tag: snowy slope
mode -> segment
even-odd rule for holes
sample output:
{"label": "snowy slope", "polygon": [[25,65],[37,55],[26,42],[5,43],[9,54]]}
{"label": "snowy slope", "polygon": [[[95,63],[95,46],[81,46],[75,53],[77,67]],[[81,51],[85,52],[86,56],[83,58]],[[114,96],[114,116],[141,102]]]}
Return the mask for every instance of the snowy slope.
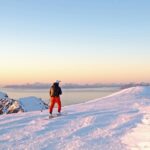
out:
{"label": "snowy slope", "polygon": [[44,112],[37,111],[24,113],[5,115],[0,116],[0,149],[11,150],[68,150],[150,150],[150,87],[137,87],[124,90],[107,97],[76,105],[68,106],[63,108],[63,116],[54,118],[48,121],[48,111],[42,111]]}

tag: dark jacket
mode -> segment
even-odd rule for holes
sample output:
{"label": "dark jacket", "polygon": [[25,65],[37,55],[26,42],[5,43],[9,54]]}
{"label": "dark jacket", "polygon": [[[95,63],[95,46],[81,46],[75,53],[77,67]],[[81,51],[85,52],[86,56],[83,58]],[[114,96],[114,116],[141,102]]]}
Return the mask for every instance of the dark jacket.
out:
{"label": "dark jacket", "polygon": [[53,97],[59,97],[62,93],[62,92],[61,88],[60,88],[58,83],[55,83],[51,86],[50,91],[50,96]]}

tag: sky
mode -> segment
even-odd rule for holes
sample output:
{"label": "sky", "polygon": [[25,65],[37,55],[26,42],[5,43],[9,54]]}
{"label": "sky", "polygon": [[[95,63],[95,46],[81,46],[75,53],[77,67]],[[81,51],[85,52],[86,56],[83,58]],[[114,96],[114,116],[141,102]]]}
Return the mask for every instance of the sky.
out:
{"label": "sky", "polygon": [[9,84],[16,84],[40,82],[52,82],[57,79],[61,80],[64,83],[117,83],[140,82],[150,82],[150,43],[149,45],[150,37],[150,0],[106,0],[108,1],[100,0],[27,0],[0,0],[0,81],[0,85]]}

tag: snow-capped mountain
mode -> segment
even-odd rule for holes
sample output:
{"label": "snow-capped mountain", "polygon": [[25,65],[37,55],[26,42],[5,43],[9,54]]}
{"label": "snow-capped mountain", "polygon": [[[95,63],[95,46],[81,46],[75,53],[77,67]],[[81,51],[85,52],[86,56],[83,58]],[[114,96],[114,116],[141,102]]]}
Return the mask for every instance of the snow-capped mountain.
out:
{"label": "snow-capped mountain", "polygon": [[7,94],[2,92],[0,92],[0,114],[8,114],[12,113],[25,112],[38,110],[42,110],[41,111],[48,108],[48,105],[41,100],[40,98],[32,97],[21,98],[18,100],[16,100],[9,98]]}
{"label": "snow-capped mountain", "polygon": [[10,99],[6,93],[0,92],[0,114],[5,114],[6,113],[7,114],[12,113],[23,112],[24,111],[21,106],[19,102],[13,99]]}

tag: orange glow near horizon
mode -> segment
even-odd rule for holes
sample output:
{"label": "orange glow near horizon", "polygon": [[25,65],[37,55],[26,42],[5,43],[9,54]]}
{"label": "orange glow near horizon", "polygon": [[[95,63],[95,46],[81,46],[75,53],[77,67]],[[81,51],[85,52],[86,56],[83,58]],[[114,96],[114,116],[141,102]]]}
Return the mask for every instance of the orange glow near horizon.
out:
{"label": "orange glow near horizon", "polygon": [[150,80],[149,79],[150,71],[145,74],[145,72],[143,68],[143,72],[140,68],[136,70],[130,67],[121,69],[113,67],[112,68],[108,67],[96,67],[90,68],[92,67],[86,67],[82,68],[78,67],[76,70],[76,68],[72,69],[67,68],[55,70],[49,69],[47,71],[44,69],[39,69],[41,70],[36,69],[32,70],[33,69],[24,70],[22,69],[17,72],[17,71],[18,70],[9,72],[10,71],[6,71],[2,73],[1,74],[0,84],[2,85],[11,84],[16,84],[33,83],[37,82],[50,83],[58,79],[62,81],[62,83],[82,83],[80,84],[89,83],[89,84],[96,83],[119,83],[138,82],[149,82]]}
{"label": "orange glow near horizon", "polygon": [[36,82],[50,83],[56,80],[57,79],[61,80],[63,83],[82,83],[80,84],[89,83],[89,84],[96,83],[118,83],[141,82],[150,82],[150,70],[148,70],[149,66],[149,63],[143,61],[142,63],[139,61],[135,61],[136,63],[130,60],[126,61],[124,57],[124,60],[112,60],[110,61],[101,59],[100,62],[97,58],[97,60],[91,58],[91,60],[87,59],[82,60],[82,62],[77,60],[72,61],[70,60],[59,59],[59,61],[53,65],[54,60],[56,59],[48,61],[48,57],[47,57],[41,61],[39,57],[33,61],[31,58],[25,58],[23,59],[9,60],[6,64],[4,59],[3,62],[5,62],[0,64],[1,72],[0,85],[13,84],[35,83]]}

